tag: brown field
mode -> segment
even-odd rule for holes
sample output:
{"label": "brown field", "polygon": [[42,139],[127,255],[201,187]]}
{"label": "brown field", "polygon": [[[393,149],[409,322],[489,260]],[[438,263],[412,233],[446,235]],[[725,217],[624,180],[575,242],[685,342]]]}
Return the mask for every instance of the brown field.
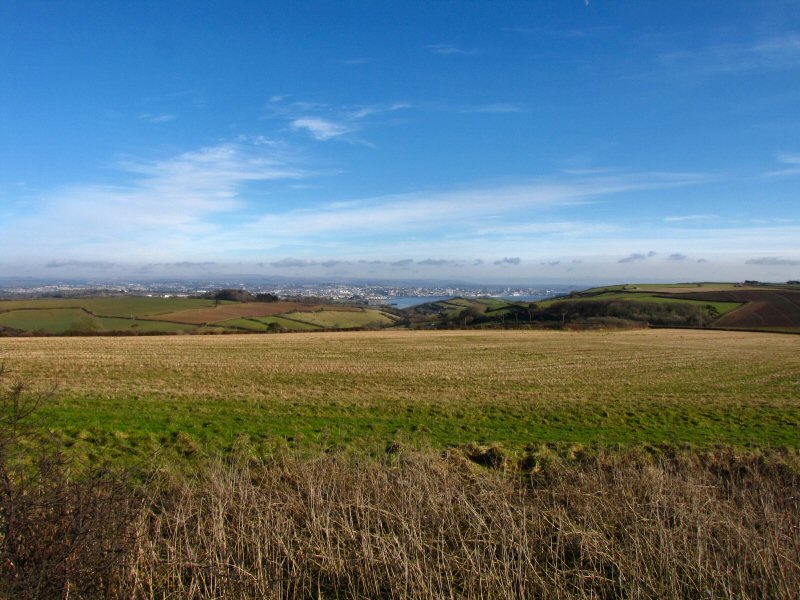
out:
{"label": "brown field", "polygon": [[682,298],[696,300],[746,302],[744,306],[725,315],[713,324],[720,327],[753,328],[775,327],[788,328],[800,328],[800,291],[788,290],[761,290],[757,291],[743,290],[729,290],[731,291],[703,292],[681,295]]}
{"label": "brown field", "polygon": [[246,317],[262,317],[273,316],[294,311],[310,312],[332,308],[338,311],[359,311],[357,307],[322,305],[311,305],[298,302],[283,302],[259,303],[261,302],[226,304],[211,308],[194,309],[179,311],[151,317],[156,320],[193,324],[213,324],[228,320]]}

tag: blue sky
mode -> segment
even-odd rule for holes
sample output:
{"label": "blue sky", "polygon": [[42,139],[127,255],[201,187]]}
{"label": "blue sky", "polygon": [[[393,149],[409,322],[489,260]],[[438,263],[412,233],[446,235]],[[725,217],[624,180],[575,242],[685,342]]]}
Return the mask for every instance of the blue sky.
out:
{"label": "blue sky", "polygon": [[45,2],[5,0],[0,6],[0,275],[72,276],[187,275],[238,273],[308,277],[436,278],[488,282],[800,279],[800,1],[551,1],[534,2]]}

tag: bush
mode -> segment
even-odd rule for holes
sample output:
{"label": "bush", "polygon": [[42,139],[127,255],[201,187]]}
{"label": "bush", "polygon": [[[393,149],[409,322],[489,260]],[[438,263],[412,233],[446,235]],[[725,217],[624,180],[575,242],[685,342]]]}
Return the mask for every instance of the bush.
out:
{"label": "bush", "polygon": [[106,598],[119,584],[125,560],[133,548],[133,525],[138,508],[134,497],[124,480],[107,470],[99,470],[80,476],[73,476],[71,467],[58,448],[37,442],[28,421],[41,404],[50,398],[51,393],[33,394],[20,383],[0,390],[0,566],[0,598]]}
{"label": "bush", "polygon": [[207,294],[208,298],[216,300],[232,301],[237,302],[253,302],[256,298],[251,293],[243,289],[221,289]]}

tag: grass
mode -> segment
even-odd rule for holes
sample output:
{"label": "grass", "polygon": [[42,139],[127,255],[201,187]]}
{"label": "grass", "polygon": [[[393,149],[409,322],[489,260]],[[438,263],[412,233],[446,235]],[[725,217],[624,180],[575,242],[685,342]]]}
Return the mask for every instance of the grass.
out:
{"label": "grass", "polygon": [[640,292],[621,292],[614,291],[603,294],[566,299],[557,299],[538,302],[535,304],[543,308],[561,301],[593,301],[616,300],[631,300],[647,302],[670,303],[688,304],[703,307],[710,305],[714,307],[719,315],[723,315],[736,309],[743,305],[739,302],[726,302],[664,297]]}
{"label": "grass", "polygon": [[55,309],[33,310],[21,309],[0,314],[0,326],[5,326],[26,331],[42,331],[52,334],[60,334],[71,331],[110,332],[121,331],[161,332],[168,333],[193,330],[194,326],[174,323],[135,319],[108,317],[95,317],[80,309]]}
{"label": "grass", "polygon": [[591,453],[579,448],[568,458],[540,453],[527,456],[523,472],[509,470],[507,458],[491,449],[422,454],[395,447],[379,459],[335,453],[305,459],[289,452],[263,462],[239,454],[230,462],[213,461],[190,478],[158,472],[137,490],[107,470],[80,479],[53,454],[28,476],[12,470],[0,454],[0,529],[0,596],[22,600],[44,598],[125,599],[181,598],[186,599],[326,598],[363,599],[497,598],[624,599],[740,598],[744,600],[796,600],[800,566],[800,481],[797,452],[742,453],[727,449],[654,456],[640,450]]}
{"label": "grass", "polygon": [[381,311],[373,309],[364,309],[356,311],[344,311],[330,310],[310,312],[295,312],[282,315],[287,319],[295,320],[325,328],[338,328],[342,329],[363,327],[372,325],[379,326],[390,325],[395,322],[394,318]]}
{"label": "grass", "polygon": [[43,331],[54,334],[64,333],[72,328],[77,324],[93,321],[99,325],[99,321],[80,309],[45,309],[41,310],[16,310],[12,312],[0,313],[0,326],[4,326],[29,331]]}
{"label": "grass", "polygon": [[645,291],[661,293],[671,293],[680,294],[697,292],[774,289],[786,286],[779,285],[773,286],[765,285],[749,286],[723,282],[698,282],[696,283],[656,284],[624,284],[591,288],[582,293],[586,293],[636,291]]}
{"label": "grass", "polygon": [[263,455],[287,445],[316,451],[330,446],[372,452],[397,439],[416,445],[438,448],[469,443],[499,443],[511,449],[542,442],[613,445],[658,444],[800,446],[800,354],[795,336],[713,331],[646,330],[590,333],[507,331],[411,332],[407,331],[255,336],[181,336],[150,338],[0,338],[0,354],[13,378],[41,387],[58,384],[57,399],[43,409],[41,425],[78,454],[93,460],[108,456],[123,461],[147,460],[156,452],[188,464],[218,450],[227,451],[244,440]]}
{"label": "grass", "polygon": [[119,317],[124,318],[149,316],[182,310],[195,309],[214,306],[214,300],[189,298],[165,298],[134,296],[99,297],[54,299],[47,298],[28,300],[0,300],[0,311],[45,308],[53,309],[62,308],[82,308],[99,316]]}
{"label": "grass", "polygon": [[[282,317],[280,316],[274,316],[272,317],[262,317],[252,319],[258,321],[266,325],[273,323],[275,323],[288,330],[293,331],[310,331],[319,330],[318,326],[309,323]],[[298,313],[304,315],[308,313]]]}
{"label": "grass", "polygon": [[455,453],[447,458],[404,454],[382,463],[329,455],[308,462],[287,458],[264,464],[216,465],[196,479],[152,494],[136,523],[119,595],[137,598],[422,598],[621,598],[698,598],[795,599],[800,572],[798,519],[800,480],[783,467],[781,457],[750,459],[733,455],[684,457],[659,463],[635,455],[602,456],[543,467],[527,480],[476,469]]}
{"label": "grass", "polygon": [[[301,335],[181,336],[150,338],[0,338],[0,360],[9,369],[0,383],[0,598],[351,598],[693,598],[794,599],[800,574],[800,357],[796,336],[713,331],[641,330],[586,333],[514,331],[364,332]],[[19,401],[58,382],[55,399],[43,406],[32,431],[14,421]],[[52,444],[37,445],[43,433]]]}

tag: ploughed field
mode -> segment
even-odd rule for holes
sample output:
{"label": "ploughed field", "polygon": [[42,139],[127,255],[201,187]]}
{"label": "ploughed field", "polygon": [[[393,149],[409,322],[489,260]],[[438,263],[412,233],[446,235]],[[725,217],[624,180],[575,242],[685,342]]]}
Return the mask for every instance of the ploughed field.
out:
{"label": "ploughed field", "polygon": [[264,454],[286,446],[310,450],[346,448],[379,452],[394,442],[438,449],[472,442],[521,450],[543,443],[691,445],[721,444],[800,447],[800,336],[704,330],[640,330],[589,332],[474,330],[470,331],[392,331],[317,333],[313,335],[0,338],[0,360],[6,364],[6,381],[22,381],[41,391],[55,384],[56,392],[39,412],[40,429],[62,439],[72,452],[92,458],[148,459],[155,455],[187,462],[240,446]]}

